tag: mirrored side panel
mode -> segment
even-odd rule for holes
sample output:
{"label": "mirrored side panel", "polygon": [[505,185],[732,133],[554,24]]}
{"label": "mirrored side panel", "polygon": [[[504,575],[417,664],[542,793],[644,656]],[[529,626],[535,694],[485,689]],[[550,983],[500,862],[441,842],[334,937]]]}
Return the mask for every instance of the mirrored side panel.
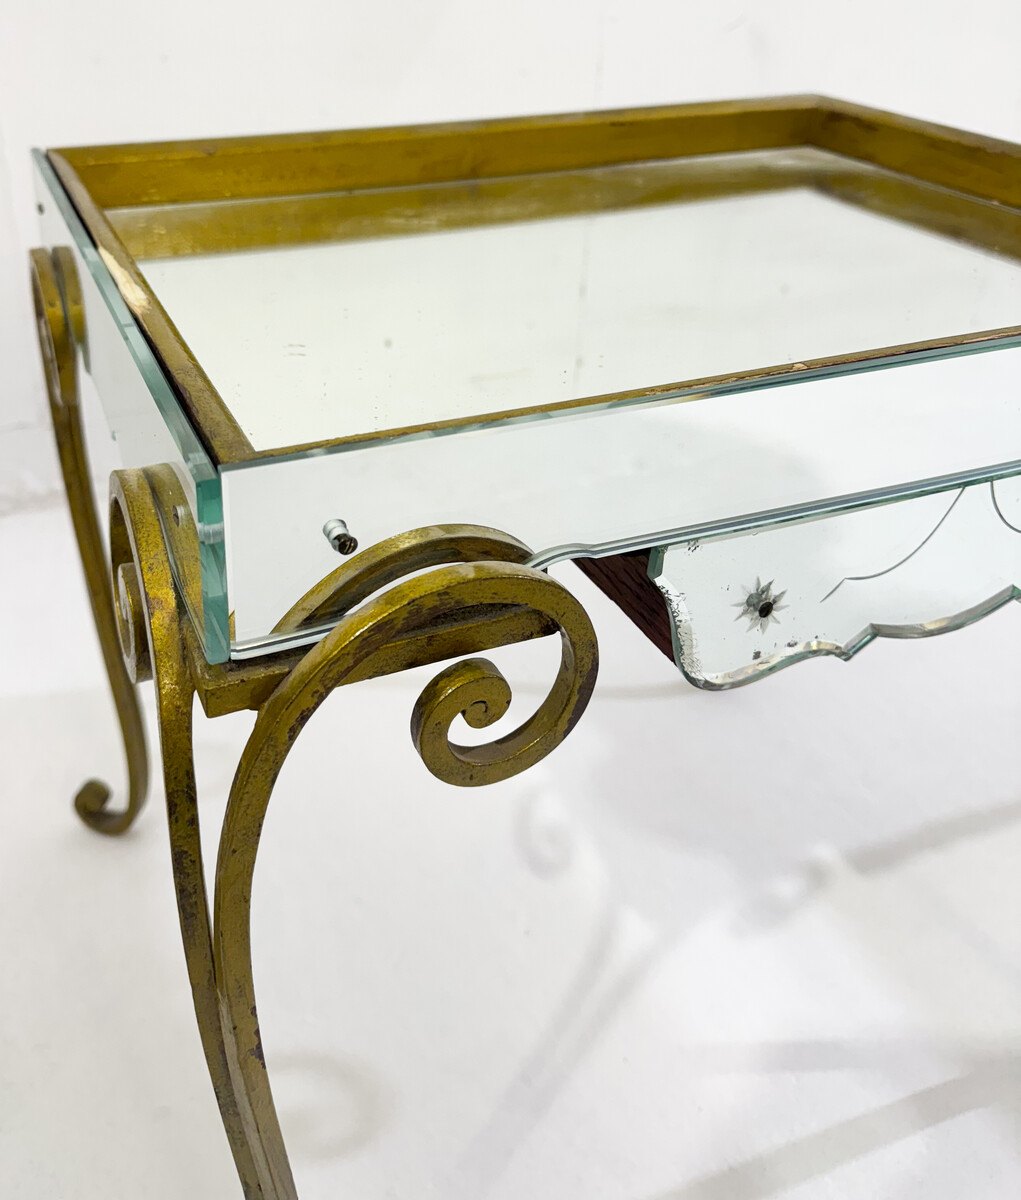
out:
{"label": "mirrored side panel", "polygon": [[958,484],[1016,472],[1021,449],[1021,349],[1011,348],[859,375],[817,380],[761,391],[654,406],[624,407],[582,417],[560,417],[251,466],[223,472],[231,590],[236,616],[235,654],[257,653],[275,641],[275,626],[300,598],[343,562],[322,532],[326,521],[343,520],[362,551],[393,535],[424,526],[467,523],[499,529],[528,544],[539,567],[559,559],[607,555],[754,528],[831,510],[840,497],[854,496],[854,508],[942,489],[950,477],[964,474]]}
{"label": "mirrored side panel", "polygon": [[671,619],[674,656],[688,680],[701,688],[722,689],[745,684],[799,661],[828,654],[848,660],[878,638],[917,638],[952,631],[978,620],[1021,595],[1021,479],[1014,476],[857,511],[712,539],[695,539],[652,553],[648,572],[664,597]]}
{"label": "mirrored side panel", "polygon": [[90,466],[98,513],[107,512],[109,472],[120,467],[160,468],[167,525],[173,522],[173,537],[168,537],[175,574],[208,659],[214,662],[229,658],[229,639],[220,478],[179,408],[172,391],[70,203],[43,155],[34,155],[37,203],[42,241],[46,249],[68,248],[82,298],[83,322],[76,338],[79,384]]}

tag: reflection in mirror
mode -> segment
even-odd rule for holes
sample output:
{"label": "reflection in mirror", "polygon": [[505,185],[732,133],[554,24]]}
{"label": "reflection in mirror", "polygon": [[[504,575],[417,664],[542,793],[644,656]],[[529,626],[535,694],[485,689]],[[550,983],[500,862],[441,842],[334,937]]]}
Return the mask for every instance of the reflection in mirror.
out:
{"label": "reflection in mirror", "polygon": [[815,150],[799,149],[657,162],[500,180],[251,201],[122,211],[114,221],[136,253],[146,279],[255,449],[267,450],[520,410],[1010,326],[1018,317],[1021,223],[1015,213]]}
{"label": "reflection in mirror", "polygon": [[665,597],[672,618],[675,658],[687,678],[698,687],[714,689],[738,686],[806,658],[831,654],[847,660],[877,637],[902,638],[930,636],[968,625],[1021,595],[1021,481],[1017,476],[860,511],[774,527],[758,533],[690,541],[657,551],[650,558],[649,573]]}

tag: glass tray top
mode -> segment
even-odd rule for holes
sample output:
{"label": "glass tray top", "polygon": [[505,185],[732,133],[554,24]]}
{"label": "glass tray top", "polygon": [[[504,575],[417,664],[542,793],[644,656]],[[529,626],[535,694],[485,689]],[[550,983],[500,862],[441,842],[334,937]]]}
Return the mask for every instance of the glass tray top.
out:
{"label": "glass tray top", "polygon": [[[1014,146],[812,97],[433,127],[50,152],[37,160],[45,194],[65,223],[52,236],[73,242],[97,295],[89,320],[91,370],[126,466],[170,462],[179,475],[203,559],[189,598],[212,662],[286,645],[278,618],[338,562],[321,531],[324,520],[343,518],[364,547],[416,525],[465,522],[505,528],[534,548],[536,566],[566,557],[683,544],[1007,478],[1019,473],[1015,350],[1021,342],[1021,152]],[[144,387],[100,348],[110,316]],[[885,377],[860,373],[922,363],[922,390]],[[655,579],[677,613],[661,555]]]}
{"label": "glass tray top", "polygon": [[[997,253],[855,204],[871,183],[889,183],[889,176],[823,151],[806,149],[635,164],[562,175],[529,176],[496,185],[435,184],[424,201],[421,189],[391,189],[371,225],[361,213],[346,215],[363,197],[331,197],[337,240],[183,255],[173,209],[155,234],[146,209],[111,214],[151,287],[256,452],[463,421],[661,386],[664,382],[699,380],[1006,327],[1017,317],[1021,264],[1009,243]],[[591,210],[563,216],[557,209],[570,201]],[[245,206],[236,206],[232,218],[243,223]]]}

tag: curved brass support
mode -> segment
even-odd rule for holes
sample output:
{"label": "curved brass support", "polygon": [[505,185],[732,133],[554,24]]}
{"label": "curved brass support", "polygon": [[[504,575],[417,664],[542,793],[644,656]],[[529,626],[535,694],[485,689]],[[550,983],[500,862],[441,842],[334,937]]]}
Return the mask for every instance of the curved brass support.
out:
{"label": "curved brass support", "polygon": [[509,535],[485,527],[460,524],[424,527],[390,537],[363,551],[325,577],[296,602],[273,629],[276,634],[328,623],[360,604],[376,591],[425,568],[457,562],[490,561],[526,562],[533,552],[524,544]]}
{"label": "curved brass support", "polygon": [[[293,1200],[296,1195],[262,1055],[251,968],[250,899],[258,842],[273,785],[294,738],[334,687],[429,659],[421,656],[470,644],[479,648],[559,629],[562,639],[561,669],[546,701],[519,729],[485,747],[464,747],[450,743],[447,730],[459,711],[475,728],[492,724],[509,706],[511,689],[486,659],[473,658],[443,670],[421,694],[412,719],[413,738],[430,770],[453,783],[470,787],[509,777],[542,758],[569,732],[589,701],[596,674],[595,636],[586,614],[569,593],[543,573],[514,562],[489,560],[442,566],[390,588],[347,616],[301,659],[293,652],[280,663],[268,660],[255,673],[282,680],[259,704],[258,715],[232,786],[218,853],[212,923],[204,882],[192,745],[192,716],[196,690],[213,685],[169,562],[168,545],[180,532],[173,522],[180,491],[171,472],[157,468],[115,472],[111,482],[110,552],[117,593],[117,633],[131,680],[155,679],[168,818],[178,909],[194,1006],[210,1075],[244,1191],[249,1200]],[[351,604],[397,574],[448,558],[472,559],[483,553],[522,559],[528,551],[511,537],[471,528],[413,532],[348,566],[345,587],[330,586],[331,602]],[[231,707],[244,706],[252,691],[244,682],[257,669],[230,664],[213,672],[238,688]],[[472,631],[465,641],[451,635],[463,627]]]}
{"label": "curved brass support", "polygon": [[84,317],[73,258],[67,248],[58,248],[52,256],[43,248],[30,251],[31,279],[37,327],[51,415],[64,482],[95,624],[124,741],[128,771],[128,798],[124,810],[109,808],[110,788],[95,778],[84,783],[75,797],[75,809],[88,827],[105,834],[121,834],[131,825],[143,805],[148,787],[148,765],[144,729],[137,697],[119,651],[113,594],[88,473],[84,437],[79,413],[75,341],[84,342]]}
{"label": "curved brass support", "polygon": [[189,640],[195,637],[175,589],[154,496],[145,475],[138,471],[116,471],[111,481],[111,555],[113,571],[119,586],[118,625],[126,662],[131,664],[136,679],[155,678],[169,832],[178,911],[195,1011],[208,1069],[246,1198],[264,1198],[252,1152],[258,1141],[251,1134],[251,1119],[242,1116],[243,1102],[235,1094],[220,1024],[201,847],[192,746],[193,684],[189,667]]}
{"label": "curved brass support", "polygon": [[232,1069],[251,1106],[266,1172],[261,1181],[267,1196],[293,1200],[295,1192],[269,1084],[260,1037],[251,965],[250,900],[259,840],[272,789],[287,754],[304,725],[334,688],[379,668],[390,647],[411,631],[452,621],[472,609],[528,606],[557,623],[562,635],[562,664],[550,695],[537,712],[517,730],[487,746],[468,748],[450,744],[446,731],[458,711],[477,727],[488,725],[506,709],[510,694],[505,680],[487,660],[474,659],[443,671],[424,691],[415,709],[412,734],[430,771],[460,785],[479,785],[507,778],[542,758],[566,736],[585,708],[594,686],[597,660],[594,630],[580,605],[563,587],[542,573],[515,563],[489,561],[441,567],[391,588],[346,617],[305,656],[262,705],[232,785],[218,853],[214,901],[214,953],[223,1027]]}

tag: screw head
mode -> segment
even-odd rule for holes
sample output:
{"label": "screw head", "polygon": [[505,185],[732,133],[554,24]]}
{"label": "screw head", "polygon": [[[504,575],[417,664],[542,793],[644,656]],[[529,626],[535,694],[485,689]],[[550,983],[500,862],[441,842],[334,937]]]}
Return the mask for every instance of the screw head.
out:
{"label": "screw head", "polygon": [[323,526],[323,533],[333,548],[340,554],[346,556],[354,552],[357,548],[357,540],[350,532],[345,522],[340,519],[329,519]]}

